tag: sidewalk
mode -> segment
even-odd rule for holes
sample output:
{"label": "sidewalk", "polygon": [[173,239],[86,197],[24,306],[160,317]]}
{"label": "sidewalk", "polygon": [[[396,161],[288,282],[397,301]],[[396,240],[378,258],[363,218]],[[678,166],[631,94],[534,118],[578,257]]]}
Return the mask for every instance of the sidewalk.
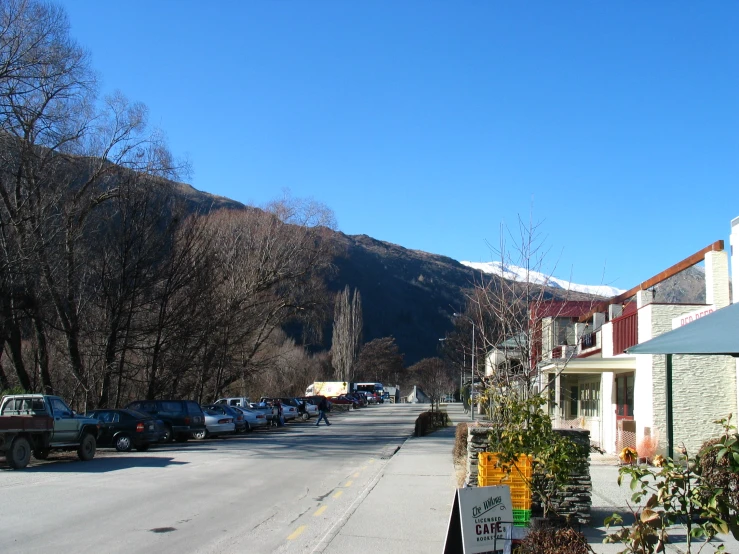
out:
{"label": "sidewalk", "polygon": [[402,553],[425,554],[442,552],[456,486],[452,456],[456,422],[468,420],[460,404],[449,404],[446,408],[453,423],[450,427],[437,431],[425,437],[410,437],[390,460],[384,469],[381,477],[368,495],[349,518],[324,552],[331,554],[342,554],[370,549],[375,554],[393,554]]}

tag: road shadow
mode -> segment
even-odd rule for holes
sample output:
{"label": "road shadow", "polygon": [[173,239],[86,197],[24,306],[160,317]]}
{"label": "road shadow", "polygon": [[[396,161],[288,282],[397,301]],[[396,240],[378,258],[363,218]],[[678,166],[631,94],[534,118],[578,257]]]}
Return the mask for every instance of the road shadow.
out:
{"label": "road shadow", "polygon": [[[44,461],[32,461],[30,465],[22,471],[26,473],[105,473],[134,468],[163,468],[174,466],[186,465],[190,462],[177,461],[173,458],[169,457],[137,456],[99,457],[87,462],[82,462],[75,457],[52,459]],[[4,462],[0,467],[0,471],[14,471]]]}

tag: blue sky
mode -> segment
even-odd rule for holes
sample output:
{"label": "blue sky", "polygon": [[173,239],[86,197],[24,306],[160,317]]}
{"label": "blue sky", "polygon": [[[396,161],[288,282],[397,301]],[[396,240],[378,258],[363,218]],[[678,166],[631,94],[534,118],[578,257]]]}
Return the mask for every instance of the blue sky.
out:
{"label": "blue sky", "polygon": [[75,39],[89,50],[105,91],[117,90],[148,105],[152,123],[166,131],[173,154],[190,158],[194,172],[188,180],[196,188],[260,206],[289,188],[294,196],[318,199],[334,210],[341,230],[463,260],[482,262],[496,259],[488,244],[499,245],[501,224],[515,226],[518,215],[540,221],[549,251],[546,262],[558,277],[628,289],[718,239],[728,240],[730,219],[739,215],[739,4],[732,2],[547,2],[370,0],[124,1],[63,0]]}

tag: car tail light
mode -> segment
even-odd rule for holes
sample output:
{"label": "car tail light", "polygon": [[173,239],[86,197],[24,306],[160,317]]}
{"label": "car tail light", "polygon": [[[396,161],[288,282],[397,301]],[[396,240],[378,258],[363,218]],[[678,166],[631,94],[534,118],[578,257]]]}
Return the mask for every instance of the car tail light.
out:
{"label": "car tail light", "polygon": [[190,419],[189,417],[185,417],[184,420],[185,424],[188,425],[190,424]]}
{"label": "car tail light", "polygon": [[224,424],[233,422],[231,418],[223,418],[225,419],[221,419],[217,422],[220,424]]}
{"label": "car tail light", "polygon": [[136,424],[136,432],[143,432],[144,430],[144,423],[140,422]]}
{"label": "car tail light", "polygon": [[266,416],[264,415],[256,415],[257,419],[266,419]]}

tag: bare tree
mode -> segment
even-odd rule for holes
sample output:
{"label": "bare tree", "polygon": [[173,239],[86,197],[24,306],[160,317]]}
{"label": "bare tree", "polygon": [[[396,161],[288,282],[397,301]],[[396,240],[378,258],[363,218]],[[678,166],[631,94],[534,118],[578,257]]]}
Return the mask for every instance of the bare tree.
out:
{"label": "bare tree", "polygon": [[409,368],[409,377],[416,382],[430,399],[433,407],[434,403],[438,408],[440,401],[445,395],[450,393],[454,388],[453,369],[451,365],[439,358],[427,358],[418,362]]}
{"label": "bare tree", "polygon": [[371,381],[397,385],[404,377],[405,370],[403,356],[400,352],[393,336],[373,340],[364,344],[360,351],[356,365],[355,375],[357,381]]}
{"label": "bare tree", "polygon": [[355,289],[352,295],[348,286],[341,292],[337,293],[334,306],[334,318],[331,353],[336,375],[339,380],[348,382],[354,380],[354,367],[360,350],[362,331],[362,316],[361,297],[359,291]]}

